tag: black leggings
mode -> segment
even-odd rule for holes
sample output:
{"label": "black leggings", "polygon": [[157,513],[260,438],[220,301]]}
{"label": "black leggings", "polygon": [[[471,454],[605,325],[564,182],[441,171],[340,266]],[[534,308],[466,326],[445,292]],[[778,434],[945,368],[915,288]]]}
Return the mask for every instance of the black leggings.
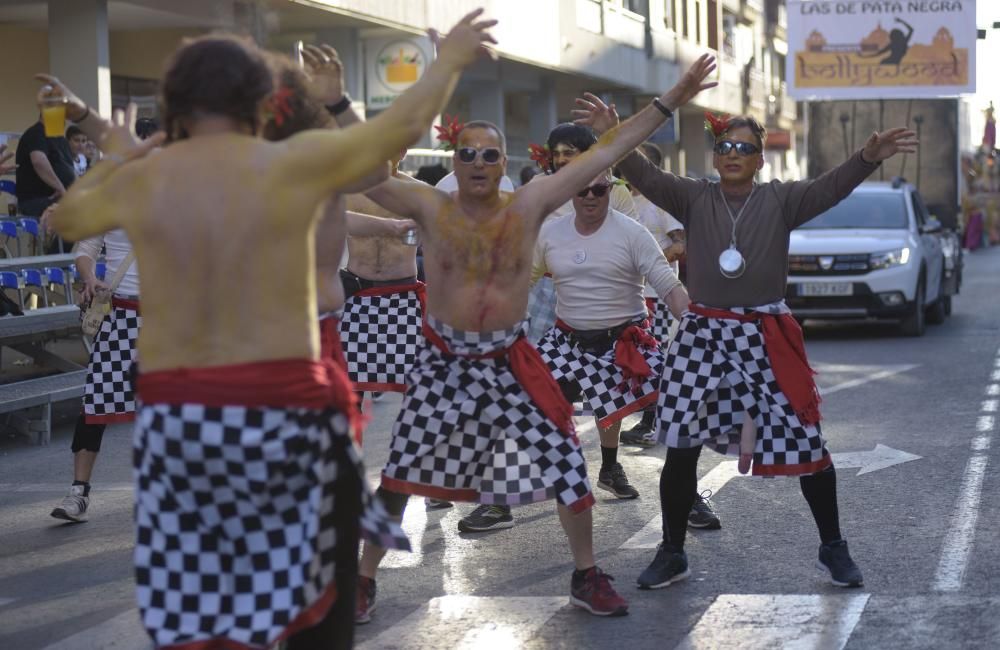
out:
{"label": "black leggings", "polygon": [[343,472],[336,482],[336,511],[331,515],[336,532],[335,577],[336,599],[325,616],[317,625],[300,631],[290,636],[286,646],[287,650],[335,650],[348,649],[353,646],[358,564],[359,532],[359,521],[362,514],[361,495],[361,477],[353,472]]}
{"label": "black leggings", "polygon": [[[689,448],[668,448],[665,464],[660,476],[660,493],[665,545],[677,551],[683,550],[687,527],[687,518],[693,504],[697,488],[697,465],[702,446]],[[821,542],[826,543],[841,539],[836,489],[836,475],[835,468],[831,465],[822,471],[800,477],[800,488],[810,508],[819,531]]]}
{"label": "black leggings", "polygon": [[84,450],[95,453],[100,451],[103,436],[107,425],[102,423],[98,424],[89,424],[85,422],[85,415],[81,412],[76,420],[74,434],[70,450],[74,453]]}

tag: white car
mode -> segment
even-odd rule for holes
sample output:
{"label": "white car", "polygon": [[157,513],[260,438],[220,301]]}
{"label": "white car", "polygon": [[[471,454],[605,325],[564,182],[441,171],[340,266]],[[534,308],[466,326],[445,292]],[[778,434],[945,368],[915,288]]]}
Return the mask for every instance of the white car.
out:
{"label": "white car", "polygon": [[920,195],[912,185],[898,179],[892,182],[865,182],[838,205],[793,231],[790,236],[788,285],[785,300],[798,319],[890,319],[899,321],[903,334],[920,337],[925,332],[925,322],[940,323],[951,313],[951,297],[958,292],[961,276],[961,250],[956,234],[943,228],[939,220],[929,214]]}

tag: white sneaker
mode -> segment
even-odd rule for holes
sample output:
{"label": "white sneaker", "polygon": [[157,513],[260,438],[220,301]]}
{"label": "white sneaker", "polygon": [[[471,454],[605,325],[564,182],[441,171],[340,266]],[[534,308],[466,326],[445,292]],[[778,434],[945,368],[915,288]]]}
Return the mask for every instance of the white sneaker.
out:
{"label": "white sneaker", "polygon": [[51,512],[52,517],[75,522],[83,522],[87,521],[87,517],[86,513],[89,505],[89,497],[84,495],[84,486],[80,485],[75,485],[70,488],[69,493],[64,497],[60,505]]}

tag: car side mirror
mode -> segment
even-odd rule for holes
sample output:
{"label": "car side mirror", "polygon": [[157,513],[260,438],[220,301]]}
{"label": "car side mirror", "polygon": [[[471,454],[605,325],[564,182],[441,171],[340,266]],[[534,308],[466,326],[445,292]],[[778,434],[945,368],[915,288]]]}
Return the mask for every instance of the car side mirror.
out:
{"label": "car side mirror", "polygon": [[941,232],[943,229],[942,223],[935,217],[932,216],[927,218],[924,224],[920,229],[922,234],[933,234]]}

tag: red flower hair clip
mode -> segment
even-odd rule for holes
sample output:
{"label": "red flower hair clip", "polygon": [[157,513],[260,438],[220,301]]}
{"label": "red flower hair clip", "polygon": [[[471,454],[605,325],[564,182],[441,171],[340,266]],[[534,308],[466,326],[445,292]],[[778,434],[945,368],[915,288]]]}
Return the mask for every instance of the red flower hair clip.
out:
{"label": "red flower hair clip", "polygon": [[535,162],[541,169],[547,173],[550,171],[552,164],[552,156],[548,145],[538,145],[530,142],[529,147],[530,159]]}
{"label": "red flower hair clip", "polygon": [[281,127],[286,120],[291,118],[293,111],[290,101],[294,95],[294,91],[287,86],[282,85],[271,96],[269,102],[270,116],[273,120],[276,126]]}
{"label": "red flower hair clip", "polygon": [[440,141],[443,149],[447,151],[453,151],[457,149],[458,140],[459,134],[464,127],[463,123],[459,122],[458,117],[445,114],[443,117],[443,125],[435,125],[435,129],[437,133],[436,139]]}
{"label": "red flower hair clip", "polygon": [[716,139],[725,133],[729,127],[732,117],[728,114],[721,114],[717,115],[708,111],[705,112],[705,129],[712,134]]}

